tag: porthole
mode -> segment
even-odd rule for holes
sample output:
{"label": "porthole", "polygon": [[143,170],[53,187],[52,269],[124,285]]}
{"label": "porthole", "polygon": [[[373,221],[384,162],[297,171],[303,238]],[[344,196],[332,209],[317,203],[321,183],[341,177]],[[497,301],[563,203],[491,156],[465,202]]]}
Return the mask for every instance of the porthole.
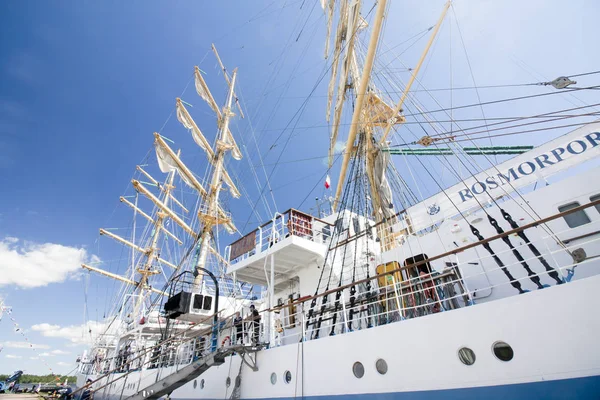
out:
{"label": "porthole", "polygon": [[193,388],[196,389],[197,387],[197,380],[194,380],[193,384]]}
{"label": "porthole", "polygon": [[235,383],[235,387],[238,388],[241,386],[241,377],[239,374],[237,377],[236,375]]}
{"label": "porthole", "polygon": [[352,369],[355,376],[355,377],[360,379],[361,378],[364,376],[364,372],[365,372],[363,364],[360,362],[355,362],[353,365]]}
{"label": "porthole", "polygon": [[475,354],[470,348],[464,347],[458,350],[458,356],[461,362],[466,365],[473,365],[475,362],[476,358]]}
{"label": "porthole", "polygon": [[289,371],[285,371],[284,376],[283,374],[285,384],[289,384],[291,382],[292,378],[292,373],[288,370]]}
{"label": "porthole", "polygon": [[277,381],[277,376],[275,372],[273,372],[270,377],[270,380],[273,385],[275,385]]}
{"label": "porthole", "polygon": [[205,380],[203,379],[201,379],[200,384],[200,389],[204,389],[205,385]]}
{"label": "porthole", "polygon": [[227,377],[226,380],[226,387],[230,387],[231,383],[231,381],[230,377]]}
{"label": "porthole", "polygon": [[500,360],[507,362],[513,359],[514,355],[514,352],[511,346],[504,342],[500,341],[494,343],[492,347],[494,355]]}
{"label": "porthole", "polygon": [[376,362],[376,369],[381,375],[385,375],[386,374],[388,370],[388,366],[386,361],[383,359],[378,359]]}

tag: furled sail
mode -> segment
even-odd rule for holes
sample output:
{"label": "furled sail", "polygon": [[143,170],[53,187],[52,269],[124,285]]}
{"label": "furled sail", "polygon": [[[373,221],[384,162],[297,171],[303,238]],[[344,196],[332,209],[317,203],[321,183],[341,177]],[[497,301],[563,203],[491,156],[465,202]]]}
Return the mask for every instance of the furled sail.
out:
{"label": "furled sail", "polygon": [[340,17],[336,32],[335,44],[333,56],[332,68],[332,73],[328,87],[328,97],[326,115],[326,120],[330,121],[331,108],[335,86],[337,79],[337,74],[340,56],[341,56],[342,44],[344,40],[346,32],[345,29],[345,22],[347,18],[348,8],[348,0],[341,0]]}
{"label": "furled sail", "polygon": [[[180,99],[177,99],[176,107],[178,120],[180,121],[185,128],[191,131],[194,141],[206,152],[208,160],[212,163],[214,162],[214,152],[208,141],[207,141],[183,104]],[[238,199],[241,195],[228,173],[224,169],[223,174],[223,180],[230,189],[231,195]],[[232,138],[231,133],[228,129],[227,145],[232,146],[233,137]],[[235,145],[234,141],[233,145]]]}
{"label": "furled sail", "polygon": [[196,90],[199,96],[208,103],[215,113],[219,114],[220,112],[219,108],[201,74],[200,70],[196,65],[194,74],[195,78],[195,84]]}
{"label": "furled sail", "polygon": [[[207,197],[207,192],[194,175],[177,156],[157,132],[155,135],[155,148],[159,167],[164,174],[175,170],[186,184],[200,193],[203,197]],[[224,225],[228,232],[232,233],[236,231],[235,225],[230,221]],[[219,218],[226,219],[226,214],[220,206],[218,209]],[[224,171],[223,178],[226,183],[232,181],[226,171]]]}
{"label": "furled sail", "polygon": [[[216,114],[220,122],[222,115],[221,110],[220,110],[200,72],[199,68],[196,65],[195,70],[195,78],[196,90],[198,94],[202,99],[206,101]],[[242,154],[233,137],[229,128],[226,133],[228,144],[232,146],[231,152],[233,159],[239,160],[242,158]],[[192,129],[186,127],[188,129]]]}
{"label": "furled sail", "polygon": [[[327,18],[327,26],[326,41],[324,53],[324,58],[327,59],[328,57],[329,50],[331,37],[331,33],[333,18],[334,8],[335,4],[335,0],[329,0],[327,7],[328,8],[323,10],[325,11]],[[325,8],[324,5],[323,3],[323,7]]]}
{"label": "furled sail", "polygon": [[360,0],[354,0],[350,8],[347,33],[346,35],[347,41],[345,56],[342,65],[341,73],[338,85],[338,89],[334,111],[334,117],[332,125],[332,131],[330,137],[329,160],[329,168],[333,163],[334,149],[337,140],[345,96],[349,74],[354,57],[354,44],[359,23],[360,11]]}
{"label": "furled sail", "polygon": [[205,151],[209,157],[209,159],[215,156],[209,143],[200,130],[179,98],[176,101],[176,105],[177,117],[179,121],[184,127],[190,131],[195,142],[195,143]]}

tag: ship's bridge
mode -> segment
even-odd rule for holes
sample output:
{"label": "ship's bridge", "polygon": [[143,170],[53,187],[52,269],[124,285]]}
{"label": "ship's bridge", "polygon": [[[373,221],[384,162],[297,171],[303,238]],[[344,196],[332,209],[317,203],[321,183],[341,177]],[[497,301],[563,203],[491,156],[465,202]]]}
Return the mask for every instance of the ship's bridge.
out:
{"label": "ship's bridge", "polygon": [[295,277],[297,269],[312,263],[322,264],[326,255],[326,251],[334,228],[332,224],[310,215],[291,209],[283,213],[277,213],[274,218],[227,247],[226,252],[226,258],[229,263],[228,274],[235,274],[237,279],[251,283],[266,286],[268,282],[274,282],[274,286],[282,285]]}

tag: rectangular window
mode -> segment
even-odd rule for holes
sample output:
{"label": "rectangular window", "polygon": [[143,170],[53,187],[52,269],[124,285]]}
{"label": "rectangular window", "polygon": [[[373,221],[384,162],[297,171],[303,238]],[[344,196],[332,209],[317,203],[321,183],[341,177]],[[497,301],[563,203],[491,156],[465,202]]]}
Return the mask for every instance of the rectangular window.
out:
{"label": "rectangular window", "polygon": [[[565,221],[570,228],[574,228],[591,222],[590,218],[587,215],[584,210],[580,210],[566,215],[563,217]],[[563,212],[568,211],[580,206],[580,202],[573,202],[568,204],[558,207],[558,211]]]}
{"label": "rectangular window", "polygon": [[361,231],[360,222],[359,218],[358,217],[354,217],[353,220],[354,234],[356,235]]}
{"label": "rectangular window", "polygon": [[201,310],[203,305],[203,300],[204,296],[200,294],[195,294],[194,296],[193,305],[193,309],[197,310]]}
{"label": "rectangular window", "polygon": [[343,218],[339,218],[341,219],[336,220],[334,224],[334,231],[339,234],[343,229]]}
{"label": "rectangular window", "polygon": [[[595,195],[590,197],[590,202],[592,202],[600,200],[600,194]],[[596,210],[600,213],[600,204],[596,204],[598,205],[595,205]]]}

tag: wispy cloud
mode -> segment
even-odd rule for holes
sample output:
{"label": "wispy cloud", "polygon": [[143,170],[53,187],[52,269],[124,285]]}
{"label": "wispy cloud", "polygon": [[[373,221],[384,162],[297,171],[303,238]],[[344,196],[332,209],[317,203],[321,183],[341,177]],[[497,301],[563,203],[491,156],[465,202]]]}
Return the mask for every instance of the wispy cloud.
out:
{"label": "wispy cloud", "polygon": [[2,343],[2,346],[6,348],[30,348],[32,347],[36,349],[48,349],[51,347],[50,346],[42,344],[35,344],[23,341],[10,341]]}
{"label": "wispy cloud", "polygon": [[0,269],[2,273],[0,277],[0,286],[7,285],[15,285],[25,288],[31,288],[45,286],[51,283],[62,282],[75,276],[80,270],[81,263],[98,258],[94,256],[89,256],[85,249],[50,243],[39,244],[23,242],[13,237],[8,237],[0,240]]}
{"label": "wispy cloud", "polygon": [[58,361],[57,365],[62,366],[69,366],[72,364],[65,362],[61,362],[63,361],[59,362]]}
{"label": "wispy cloud", "polygon": [[63,355],[72,354],[69,352],[65,351],[57,349],[58,350],[55,350],[51,351],[52,354],[57,355]]}
{"label": "wispy cloud", "polygon": [[[104,332],[105,326],[103,323],[94,321],[89,321],[85,324],[80,325],[64,326],[56,325],[47,323],[37,324],[31,327],[32,331],[40,332],[44,337],[62,338],[68,340],[73,344],[91,344],[98,335]],[[69,353],[59,350],[54,350],[52,355],[57,354],[67,354]]]}
{"label": "wispy cloud", "polygon": [[22,357],[17,355],[9,354],[8,354],[4,357],[11,359],[21,359]]}

